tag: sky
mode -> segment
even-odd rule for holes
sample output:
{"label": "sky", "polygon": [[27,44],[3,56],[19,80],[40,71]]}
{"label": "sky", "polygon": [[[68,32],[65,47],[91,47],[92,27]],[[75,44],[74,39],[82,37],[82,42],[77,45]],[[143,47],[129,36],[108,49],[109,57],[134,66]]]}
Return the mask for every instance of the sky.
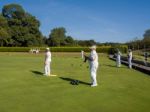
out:
{"label": "sky", "polygon": [[83,40],[95,39],[94,40],[101,43],[106,42],[120,42],[122,43],[127,42],[134,39],[135,37],[142,38],[144,33],[147,29],[150,29],[150,14],[149,16],[150,8],[150,0],[0,0],[0,10],[2,10],[2,7],[7,4],[14,3],[19,4],[23,7],[25,11],[30,13],[38,19],[41,23],[40,30],[43,34],[43,35],[48,37],[48,36],[53,28],[60,27],[65,27],[67,32],[66,35],[70,35],[76,39]]}

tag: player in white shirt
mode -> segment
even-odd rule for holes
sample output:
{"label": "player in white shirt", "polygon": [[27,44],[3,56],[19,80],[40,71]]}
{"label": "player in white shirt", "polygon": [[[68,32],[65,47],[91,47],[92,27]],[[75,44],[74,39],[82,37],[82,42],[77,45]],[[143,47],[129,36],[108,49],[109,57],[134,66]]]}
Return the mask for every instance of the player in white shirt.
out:
{"label": "player in white shirt", "polygon": [[92,82],[91,87],[94,87],[98,85],[97,82],[97,78],[96,80],[97,75],[98,63],[98,56],[96,51],[96,47],[94,44],[91,48],[90,46],[91,52],[89,57],[85,56],[85,58],[86,58],[84,62],[86,62],[87,59],[89,61],[90,69],[90,73]]}
{"label": "player in white shirt", "polygon": [[131,49],[129,49],[128,54],[128,61],[129,67],[131,70],[132,66],[132,53]]}
{"label": "player in white shirt", "polygon": [[85,51],[81,50],[81,56],[82,60],[84,57],[84,52]]}
{"label": "player in white shirt", "polygon": [[44,65],[45,65],[44,68],[45,72],[44,75],[49,76],[50,76],[51,68],[50,70],[51,57],[51,53],[49,48],[46,48],[45,58]]}
{"label": "player in white shirt", "polygon": [[117,49],[117,53],[116,56],[117,54],[116,59],[116,63],[117,67],[121,67],[121,51],[120,53],[119,49]]}

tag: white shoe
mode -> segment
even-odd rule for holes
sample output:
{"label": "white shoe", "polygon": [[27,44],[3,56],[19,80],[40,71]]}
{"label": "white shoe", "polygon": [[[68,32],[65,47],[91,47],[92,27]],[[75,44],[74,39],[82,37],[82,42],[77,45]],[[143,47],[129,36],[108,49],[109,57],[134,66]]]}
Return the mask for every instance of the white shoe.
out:
{"label": "white shoe", "polygon": [[56,76],[58,75],[50,74],[47,76]]}
{"label": "white shoe", "polygon": [[42,75],[46,76],[50,76],[51,75],[45,74]]}
{"label": "white shoe", "polygon": [[99,85],[96,84],[92,84],[91,87],[95,87]]}

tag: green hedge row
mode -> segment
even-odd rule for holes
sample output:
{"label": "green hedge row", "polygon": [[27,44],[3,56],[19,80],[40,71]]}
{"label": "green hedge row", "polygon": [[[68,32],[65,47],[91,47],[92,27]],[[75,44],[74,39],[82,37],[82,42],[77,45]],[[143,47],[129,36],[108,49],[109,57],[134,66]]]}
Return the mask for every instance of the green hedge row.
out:
{"label": "green hedge row", "polygon": [[[0,47],[0,52],[28,52],[32,49],[41,49],[39,50],[43,52],[45,51],[45,47],[33,47],[35,48],[31,47]],[[88,52],[91,50],[87,47],[50,47],[51,52],[81,52],[81,50],[86,51],[84,52]],[[115,51],[116,47],[104,46],[103,47],[99,47],[97,48],[97,52],[102,53],[108,53],[113,54]],[[126,53],[127,51],[127,47],[125,46],[119,46],[121,47],[117,47],[122,53]]]}

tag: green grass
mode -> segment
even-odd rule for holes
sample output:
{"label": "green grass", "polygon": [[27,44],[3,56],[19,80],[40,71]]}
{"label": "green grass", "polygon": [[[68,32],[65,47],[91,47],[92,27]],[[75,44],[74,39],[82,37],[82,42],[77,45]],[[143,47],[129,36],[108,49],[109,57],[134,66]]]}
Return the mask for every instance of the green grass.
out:
{"label": "green grass", "polygon": [[[75,53],[57,53],[53,54],[52,63],[52,74],[57,74],[57,77],[47,77],[40,75],[43,71],[43,65],[44,55],[42,54],[37,55],[33,54],[19,53],[0,53],[0,112],[146,112],[150,111],[150,76],[132,69],[132,71],[125,66],[118,68],[115,67],[115,62],[108,59],[106,55],[100,54],[99,60],[100,66],[98,72],[98,80],[99,86],[93,88],[86,84],[90,82],[88,63],[84,64],[80,58],[80,54]],[[85,82],[76,86],[71,85],[69,79],[76,79]]]}
{"label": "green grass", "polygon": [[[134,58],[137,60],[145,61],[145,57],[140,55],[134,55]],[[149,62],[150,64],[150,58],[148,56],[147,62]]]}

